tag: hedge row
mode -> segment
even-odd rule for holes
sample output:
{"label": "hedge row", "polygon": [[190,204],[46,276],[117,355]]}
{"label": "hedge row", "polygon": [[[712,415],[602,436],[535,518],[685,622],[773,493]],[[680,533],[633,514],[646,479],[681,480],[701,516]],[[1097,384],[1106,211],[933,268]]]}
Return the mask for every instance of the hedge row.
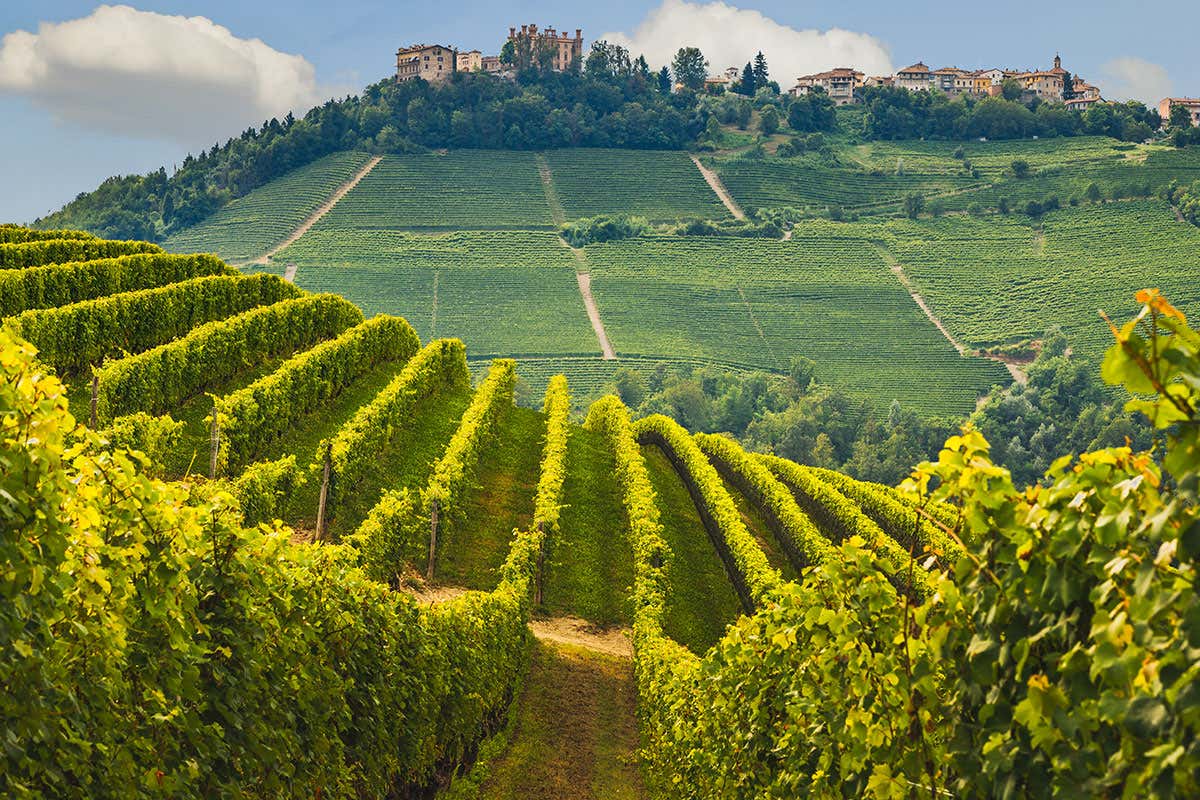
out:
{"label": "hedge row", "polygon": [[321,408],[359,377],[385,362],[405,362],[420,349],[419,338],[411,326],[401,318],[381,315],[347,330],[335,339],[324,342],[286,361],[274,372],[218,400],[215,406],[220,433],[219,467],[232,473],[248,463],[267,446],[305,417]]}
{"label": "hedge row", "polygon": [[99,437],[113,448],[140,452],[144,457],[141,461],[142,472],[158,477],[165,473],[164,463],[182,439],[184,422],[175,420],[168,415],[153,416],[142,411],[115,419],[107,428],[97,432]]}
{"label": "hedge row", "polygon": [[784,550],[798,573],[806,567],[823,563],[836,556],[836,551],[799,506],[791,492],[760,462],[744,451],[739,444],[726,436],[706,434],[695,434],[697,444],[720,474],[740,489],[763,513]]}
{"label": "hedge row", "polygon": [[295,455],[289,455],[279,460],[258,462],[248,467],[236,478],[230,482],[230,491],[237,500],[242,511],[244,525],[257,525],[279,519],[295,491],[306,483],[306,469],[298,464]]}
{"label": "hedge row", "polygon": [[234,275],[241,274],[213,255],[140,254],[91,261],[55,264],[18,270],[0,270],[0,317],[7,317],[32,309],[61,306],[119,293],[156,287],[209,275]]}
{"label": "hedge row", "polygon": [[[963,551],[938,524],[920,512],[915,505],[897,498],[886,486],[859,481],[834,471],[815,467],[800,467],[832,487],[859,506],[863,512],[879,525],[882,530],[906,549],[912,549],[920,556],[934,556],[944,570],[951,570]],[[931,501],[922,509],[932,516],[938,513]]]}
{"label": "hedge row", "polygon": [[362,314],[354,305],[340,296],[324,294],[302,297],[255,309],[236,316],[202,325],[180,339],[133,356],[107,363],[95,373],[99,379],[98,418],[103,420],[140,410],[158,414],[178,406],[207,387],[231,379],[240,372],[275,356],[312,346],[362,321]]}
{"label": "hedge row", "polygon": [[762,549],[746,527],[736,506],[717,472],[688,432],[674,420],[662,415],[653,415],[635,422],[633,429],[639,443],[658,445],[672,462],[689,491],[714,545],[720,554],[748,613],[752,612],[782,580],[779,572],[772,567]]}
{"label": "hedge row", "polygon": [[122,241],[91,239],[68,238],[9,244],[0,244],[0,269],[14,269],[51,264],[109,258],[140,253],[163,253],[162,248],[155,244],[139,241]]}
{"label": "hedge row", "polygon": [[[907,585],[908,568],[914,556],[888,535],[857,505],[836,489],[793,462],[771,455],[756,455],[758,459],[778,477],[793,493],[800,505],[829,539],[837,545],[857,535],[881,556],[881,562],[894,567],[893,580],[899,585]],[[922,597],[929,590],[928,574],[920,567],[912,571],[914,590]]]}
{"label": "hedge row", "polygon": [[[435,509],[438,516],[438,531],[439,547],[466,518],[462,502],[464,493],[475,481],[480,458],[484,448],[495,440],[497,423],[505,412],[512,408],[516,379],[515,362],[510,359],[496,359],[477,391],[443,454],[434,465],[429,481],[421,493],[421,521],[430,520]],[[428,572],[433,573],[433,565],[427,565]]]}
{"label": "hedge row", "polygon": [[567,456],[570,431],[570,397],[566,376],[558,375],[550,378],[544,399],[543,412],[546,417],[546,433],[537,488],[532,528],[538,537],[536,603],[541,601],[543,566],[546,552],[551,542],[557,540],[561,510],[564,504],[563,490],[567,469]]}
{"label": "hedge row", "polygon": [[55,239],[96,239],[93,234],[82,231],[61,229],[57,230],[37,230],[11,224],[0,224],[0,244],[16,244],[28,242]]}
{"label": "hedge row", "polygon": [[[430,343],[412,357],[401,372],[368,404],[360,408],[330,441],[322,445],[331,462],[331,478],[327,502],[327,515],[331,517],[355,513],[357,505],[352,509],[346,499],[375,471],[378,454],[387,450],[393,445],[399,433],[411,429],[416,423],[414,415],[421,400],[447,389],[467,389],[471,384],[463,342],[455,339],[441,339]],[[374,504],[373,499],[367,498],[367,510]]]}
{"label": "hedge row", "polygon": [[10,322],[17,333],[38,348],[40,360],[53,366],[63,375],[79,374],[108,357],[115,357],[122,353],[137,353],[169,342],[186,334],[197,326],[254,308],[301,296],[301,290],[275,276],[259,274],[246,276],[219,275],[197,278],[165,286],[113,295],[54,308],[25,311]]}

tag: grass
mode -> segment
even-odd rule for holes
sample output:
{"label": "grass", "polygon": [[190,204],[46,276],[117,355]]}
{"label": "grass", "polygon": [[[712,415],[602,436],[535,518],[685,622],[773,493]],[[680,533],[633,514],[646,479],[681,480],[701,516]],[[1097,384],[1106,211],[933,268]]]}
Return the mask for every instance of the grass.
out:
{"label": "grass", "polygon": [[664,628],[666,634],[699,655],[707,651],[725,633],[726,627],[742,613],[741,606],[724,566],[709,538],[686,488],[669,461],[658,447],[647,445],[642,448],[658,503],[665,537],[673,556],[669,566]]}
{"label": "grass", "polygon": [[530,669],[508,736],[506,749],[485,763],[480,763],[471,777],[480,782],[477,793],[455,787],[448,794],[457,800],[475,797],[491,800],[592,800],[638,800],[647,796],[637,764],[636,751],[639,743],[635,712],[636,694],[631,661],[571,645],[534,642]]}
{"label": "grass", "polygon": [[545,416],[527,408],[510,407],[499,420],[495,438],[481,454],[478,478],[474,487],[464,499],[465,521],[446,530],[448,535],[439,537],[436,578],[438,583],[488,591],[495,587],[498,573],[511,547],[513,529],[526,529],[532,522],[536,486],[539,479],[542,444],[545,433]]}
{"label": "grass", "polygon": [[602,435],[577,427],[572,427],[568,444],[566,477],[564,483],[564,507],[561,513],[559,535],[549,542],[545,570],[542,612],[551,616],[575,615],[598,625],[631,624],[631,615],[627,599],[633,583],[633,555],[628,538],[628,527],[622,512],[622,495],[615,478],[615,462]]}
{"label": "grass", "polygon": [[470,390],[456,390],[436,393],[421,400],[415,407],[413,416],[419,423],[400,432],[388,450],[379,454],[377,471],[370,480],[350,491],[344,491],[344,499],[336,517],[330,521],[330,531],[336,535],[345,535],[353,532],[378,500],[384,490],[419,487],[426,478],[433,464],[442,454],[469,404],[471,396]]}

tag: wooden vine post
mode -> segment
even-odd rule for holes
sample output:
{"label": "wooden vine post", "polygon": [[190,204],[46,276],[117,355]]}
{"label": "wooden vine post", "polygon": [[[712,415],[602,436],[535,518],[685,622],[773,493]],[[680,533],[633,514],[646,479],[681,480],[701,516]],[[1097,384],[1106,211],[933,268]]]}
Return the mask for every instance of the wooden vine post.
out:
{"label": "wooden vine post", "polygon": [[98,394],[99,378],[97,373],[93,370],[91,385],[90,416],[89,421],[89,427],[93,429],[97,428],[98,402]]}
{"label": "wooden vine post", "polygon": [[210,465],[209,476],[213,479],[217,478],[218,459],[220,443],[220,438],[219,415],[215,402],[212,413],[212,422],[210,430]]}
{"label": "wooden vine post", "polygon": [[316,539],[320,541],[325,538],[326,519],[328,495],[331,477],[331,444],[327,442],[324,448],[322,482],[318,502],[316,529]]}
{"label": "wooden vine post", "polygon": [[431,502],[430,531],[430,541],[428,561],[426,576],[426,582],[432,582],[434,573],[436,548],[439,516],[438,502],[435,497]]}

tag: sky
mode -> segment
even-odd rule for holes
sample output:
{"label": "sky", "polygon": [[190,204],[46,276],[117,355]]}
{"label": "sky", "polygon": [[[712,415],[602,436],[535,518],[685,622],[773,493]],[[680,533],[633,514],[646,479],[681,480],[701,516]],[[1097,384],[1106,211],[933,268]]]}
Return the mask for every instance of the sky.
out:
{"label": "sky", "polygon": [[622,43],[658,68],[678,46],[696,45],[708,56],[712,72],[746,63],[761,48],[775,77],[786,89],[798,74],[846,65],[881,74],[921,60],[933,67],[1048,67],[1055,53],[1061,53],[1065,68],[1099,85],[1107,98],[1156,102],[1165,96],[1200,96],[1200,60],[1195,55],[1200,6],[1195,0],[1161,0],[1132,15],[1129,3],[1110,0],[1060,0],[1053,2],[918,4],[881,0],[814,2],[810,0],[651,0],[577,4],[464,0],[448,5],[389,0],[341,0],[334,4],[268,0],[140,0],[124,6],[77,0],[2,0],[0,8],[0,221],[26,222],[51,211],[110,176],[174,167],[188,154],[290,110],[300,113],[329,97],[344,96],[393,72],[396,48],[416,42],[434,42],[496,54],[511,24],[530,23],[584,32],[586,46],[599,37]]}

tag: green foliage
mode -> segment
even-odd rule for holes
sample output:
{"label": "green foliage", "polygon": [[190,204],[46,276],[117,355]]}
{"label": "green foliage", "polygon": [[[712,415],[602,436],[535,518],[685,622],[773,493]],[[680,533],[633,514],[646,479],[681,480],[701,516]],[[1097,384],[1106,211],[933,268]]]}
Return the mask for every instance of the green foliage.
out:
{"label": "green foliage", "polygon": [[9,322],[15,333],[37,346],[41,360],[65,375],[83,374],[91,366],[122,353],[138,353],[181,337],[199,325],[258,307],[301,296],[300,290],[274,276],[261,274],[248,276],[219,275],[196,278],[155,288],[132,291],[54,308],[26,311]]}
{"label": "green foliage", "polygon": [[569,415],[571,406],[566,377],[557,376],[552,378],[545,394],[543,412],[547,417],[545,441],[535,502],[534,526],[542,526],[551,537],[557,534],[563,502],[563,485],[566,477],[568,440],[570,432],[570,422]]}
{"label": "green foliage", "polygon": [[698,91],[702,88],[707,77],[708,63],[699,49],[694,47],[681,47],[676,53],[671,65],[671,72],[678,83],[693,91]]}
{"label": "green foliage", "polygon": [[107,443],[115,450],[137,451],[145,456],[140,466],[143,472],[154,477],[161,477],[168,457],[174,450],[181,440],[184,423],[173,419],[168,415],[154,417],[142,411],[116,418],[107,428],[97,432],[99,440]]}
{"label": "green foliage", "polygon": [[746,453],[736,442],[726,436],[707,434],[695,434],[696,443],[720,474],[736,486],[765,514],[774,534],[797,571],[835,557],[829,542],[799,507],[789,489],[780,482],[762,462]]}
{"label": "green foliage", "polygon": [[579,248],[588,244],[613,241],[641,236],[647,231],[648,225],[644,219],[624,216],[601,216],[577,220],[563,225],[561,235],[572,247]]}
{"label": "green foliage", "polygon": [[0,224],[0,244],[18,244],[36,241],[70,239],[95,239],[91,233],[73,230],[37,230],[12,224]]}
{"label": "green foliage", "polygon": [[743,602],[749,609],[758,606],[781,581],[780,573],[771,567],[764,553],[743,522],[740,514],[717,472],[691,437],[678,423],[662,415],[655,415],[638,421],[633,426],[633,432],[640,444],[653,443],[664,451],[692,494],[702,518],[730,572],[730,578],[737,586]]}
{"label": "green foliage", "polygon": [[114,241],[75,237],[63,239],[37,240],[14,244],[0,243],[0,269],[14,269],[51,264],[109,258],[127,255],[149,253],[163,253],[162,249],[156,245],[142,241]]}
{"label": "green foliage", "polygon": [[163,286],[194,278],[213,275],[234,275],[239,274],[215,257],[207,255],[152,254],[126,256],[25,268],[20,270],[0,270],[0,317],[15,315],[27,310],[60,306],[114,294]]}
{"label": "green foliage", "polygon": [[232,481],[229,490],[237,500],[243,515],[243,525],[252,526],[278,520],[294,492],[306,482],[305,469],[298,464],[293,454],[279,460],[261,462],[251,465]]}
{"label": "green foliage", "polygon": [[232,471],[247,463],[304,418],[325,407],[356,379],[384,362],[405,362],[419,350],[421,344],[414,330],[402,318],[379,316],[347,330],[340,335],[286,361],[274,372],[216,401],[215,408],[222,440],[218,466]]}
{"label": "green foliage", "polygon": [[231,378],[240,371],[274,356],[311,346],[361,321],[361,312],[343,298],[332,295],[312,295],[258,308],[230,318],[205,324],[173,342],[106,364],[95,372],[99,380],[98,419],[105,420],[139,410],[158,414],[175,407],[213,383]]}
{"label": "green foliage", "polygon": [[[435,340],[427,345],[408,361],[403,370],[368,404],[359,409],[323,449],[327,448],[331,466],[331,479],[328,501],[331,516],[344,512],[345,499],[374,471],[377,454],[385,451],[402,435],[417,423],[414,414],[419,401],[435,394],[438,390],[470,387],[470,378],[465,359],[465,347],[460,340]],[[373,498],[366,501],[373,505]]]}

